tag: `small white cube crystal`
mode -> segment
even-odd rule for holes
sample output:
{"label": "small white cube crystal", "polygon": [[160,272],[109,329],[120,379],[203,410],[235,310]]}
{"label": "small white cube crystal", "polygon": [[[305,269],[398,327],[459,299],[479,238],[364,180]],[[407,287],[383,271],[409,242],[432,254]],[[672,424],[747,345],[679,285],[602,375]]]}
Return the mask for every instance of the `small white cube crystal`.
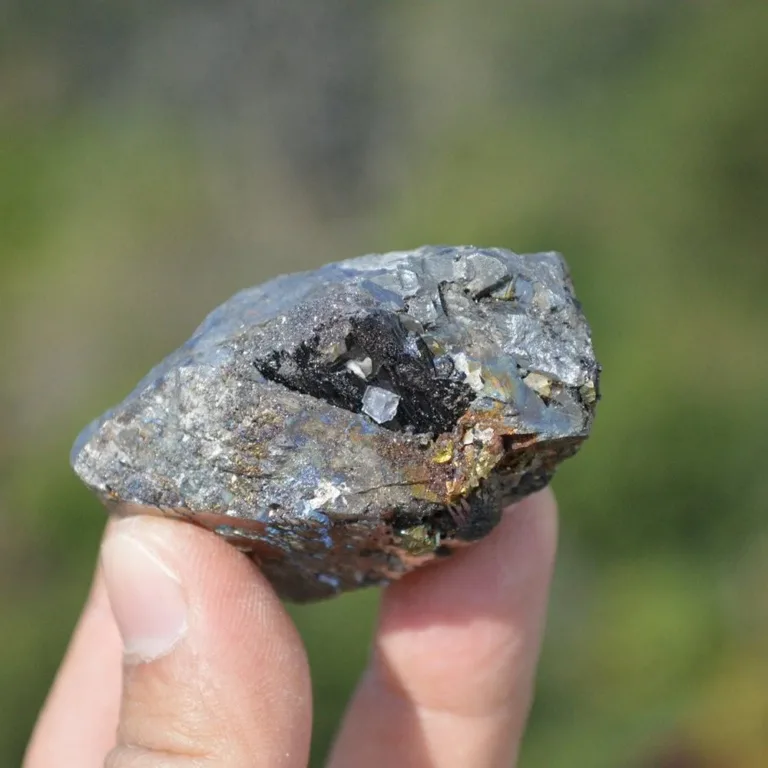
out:
{"label": "small white cube crystal", "polygon": [[380,424],[390,421],[394,418],[397,412],[400,399],[400,396],[388,390],[374,386],[368,386],[364,394],[362,402],[362,412],[369,416],[375,421]]}

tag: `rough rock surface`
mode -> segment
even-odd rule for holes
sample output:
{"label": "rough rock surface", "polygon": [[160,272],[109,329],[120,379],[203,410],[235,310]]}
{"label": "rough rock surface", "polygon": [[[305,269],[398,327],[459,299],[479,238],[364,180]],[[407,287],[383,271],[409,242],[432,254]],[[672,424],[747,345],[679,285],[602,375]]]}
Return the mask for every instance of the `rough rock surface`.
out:
{"label": "rough rock surface", "polygon": [[72,463],[79,476],[117,514],[150,513],[185,518],[216,532],[253,557],[284,598],[303,602],[386,581],[488,533],[499,520],[501,507],[546,485],[559,462],[574,454],[589,432],[598,395],[598,373],[589,331],[559,253],[519,255],[499,248],[435,247],[369,256],[328,265],[316,271],[283,276],[239,293],[213,312],[187,342],[147,375],[128,398],[84,430],[73,448]]}

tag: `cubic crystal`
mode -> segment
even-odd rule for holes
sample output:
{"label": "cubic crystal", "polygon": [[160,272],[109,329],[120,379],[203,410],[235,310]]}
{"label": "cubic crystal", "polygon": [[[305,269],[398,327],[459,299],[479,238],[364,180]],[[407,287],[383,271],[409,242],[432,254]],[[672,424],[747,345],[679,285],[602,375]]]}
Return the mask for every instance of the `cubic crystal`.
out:
{"label": "cubic crystal", "polygon": [[362,401],[362,412],[369,416],[380,425],[390,421],[395,418],[400,400],[400,396],[388,390],[373,386],[368,386],[365,391]]}

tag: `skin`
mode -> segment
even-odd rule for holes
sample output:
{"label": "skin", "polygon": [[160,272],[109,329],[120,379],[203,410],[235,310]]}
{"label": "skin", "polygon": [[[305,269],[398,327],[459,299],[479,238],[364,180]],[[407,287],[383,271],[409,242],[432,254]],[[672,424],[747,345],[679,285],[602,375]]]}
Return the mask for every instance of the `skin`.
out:
{"label": "skin", "polygon": [[[193,526],[164,519],[140,518],[109,525],[91,593],[30,742],[23,768],[188,768],[303,767],[308,763],[312,713],[310,678],[305,651],[297,632],[271,587],[250,560],[220,539]],[[331,768],[446,767],[471,765],[480,768],[515,765],[529,709],[556,546],[556,506],[547,489],[506,510],[498,528],[482,542],[409,575],[385,590],[369,665],[351,701],[327,765]],[[175,579],[166,586],[182,595],[186,609],[183,634],[171,647],[148,655],[131,645],[131,625],[166,620],[153,614],[148,593],[163,601],[162,591],[126,593],[127,587],[115,584],[112,541],[125,533],[148,548]]]}

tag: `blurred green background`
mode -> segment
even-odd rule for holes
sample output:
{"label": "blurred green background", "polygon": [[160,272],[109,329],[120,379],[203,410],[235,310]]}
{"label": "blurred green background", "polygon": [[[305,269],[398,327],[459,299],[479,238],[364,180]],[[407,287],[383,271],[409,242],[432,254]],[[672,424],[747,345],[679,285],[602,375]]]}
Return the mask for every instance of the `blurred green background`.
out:
{"label": "blurred green background", "polygon": [[[603,397],[592,439],[554,481],[562,506],[561,550],[536,702],[521,760],[522,768],[756,768],[768,765],[768,323],[768,7],[766,0],[641,0],[397,1],[170,0],[166,2],[5,0],[0,10],[0,518],[0,766],[16,766],[85,596],[103,523],[103,512],[67,467],[68,447],[81,426],[125,394],[148,368],[185,339],[205,313],[236,290],[279,273],[365,253],[435,243],[502,245],[517,250],[558,249],[568,257],[604,366]],[[309,646],[317,695],[314,759],[319,766],[344,702],[365,661],[378,596],[372,592],[293,611]]]}

